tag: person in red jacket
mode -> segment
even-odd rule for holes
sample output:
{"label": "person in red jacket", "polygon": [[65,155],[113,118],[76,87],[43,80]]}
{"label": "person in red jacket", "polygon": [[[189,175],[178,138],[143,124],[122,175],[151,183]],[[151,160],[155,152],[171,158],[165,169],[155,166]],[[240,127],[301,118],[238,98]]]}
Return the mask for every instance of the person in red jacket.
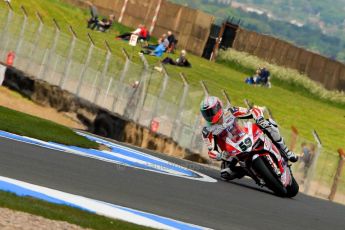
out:
{"label": "person in red jacket", "polygon": [[148,31],[146,27],[144,26],[146,25],[141,25],[139,35],[139,40],[147,41],[148,35]]}
{"label": "person in red jacket", "polygon": [[[282,156],[287,158],[291,162],[295,162],[299,159],[293,152],[289,150],[280,134],[278,127],[275,121],[271,119],[265,119],[262,110],[255,107],[251,109],[248,109],[240,107],[230,107],[224,111],[221,101],[216,97],[212,96],[208,96],[201,102],[200,109],[201,113],[207,124],[202,130],[202,134],[205,144],[207,145],[209,157],[219,161],[223,159],[223,154],[228,154],[219,146],[225,146],[224,143],[217,143],[223,141],[220,137],[226,134],[231,126],[236,125],[236,119],[254,119],[262,131],[268,136],[281,152]],[[245,170],[241,167],[235,165],[239,162],[234,158],[230,158],[230,160],[222,162],[221,177],[225,180],[230,180],[243,177],[245,174]]]}
{"label": "person in red jacket", "polygon": [[146,41],[148,37],[148,31],[144,25],[143,24],[139,24],[138,28],[135,30],[131,32],[127,32],[117,36],[116,38],[119,39],[125,40],[129,40],[132,34],[137,35],[139,40],[142,39]]}

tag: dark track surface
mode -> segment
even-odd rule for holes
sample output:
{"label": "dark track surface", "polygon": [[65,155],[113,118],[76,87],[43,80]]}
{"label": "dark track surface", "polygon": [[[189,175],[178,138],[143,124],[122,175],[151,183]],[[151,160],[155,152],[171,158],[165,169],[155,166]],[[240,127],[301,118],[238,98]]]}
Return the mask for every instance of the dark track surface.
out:
{"label": "dark track surface", "polygon": [[[125,167],[119,167],[114,164],[55,151],[31,145],[0,138],[0,175],[51,188],[132,208],[156,214],[186,222],[216,229],[304,229],[314,229],[345,230],[345,206],[318,199],[313,198],[300,194],[294,199],[287,199],[276,197],[266,190],[258,187],[253,183],[246,179],[232,183],[227,182],[207,183]],[[192,163],[159,155],[161,157],[193,168],[214,178],[219,179],[218,172]]]}

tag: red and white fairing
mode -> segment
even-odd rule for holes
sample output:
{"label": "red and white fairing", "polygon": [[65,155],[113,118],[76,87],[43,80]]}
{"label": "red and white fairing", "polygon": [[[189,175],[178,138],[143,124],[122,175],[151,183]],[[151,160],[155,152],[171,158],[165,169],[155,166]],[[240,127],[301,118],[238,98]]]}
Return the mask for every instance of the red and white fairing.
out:
{"label": "red and white fairing", "polygon": [[233,124],[228,126],[217,136],[222,139],[217,142],[220,149],[228,153],[228,158],[233,157],[237,158],[242,164],[247,161],[248,157],[252,157],[251,162],[258,157],[265,157],[270,164],[276,174],[279,176],[282,183],[285,187],[291,183],[291,175],[286,161],[281,155],[278,149],[256,124],[250,122],[246,122],[242,128],[238,123],[236,118],[230,122]]}

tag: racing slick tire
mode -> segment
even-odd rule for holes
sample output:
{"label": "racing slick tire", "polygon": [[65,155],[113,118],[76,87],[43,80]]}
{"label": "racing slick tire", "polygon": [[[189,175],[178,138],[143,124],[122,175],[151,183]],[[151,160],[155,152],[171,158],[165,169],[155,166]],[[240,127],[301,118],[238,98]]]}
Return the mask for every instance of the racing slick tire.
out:
{"label": "racing slick tire", "polygon": [[287,192],[286,197],[290,197],[289,198],[293,197],[297,195],[299,191],[299,186],[297,182],[296,181],[292,175],[292,180],[291,185],[290,185],[286,187]]}
{"label": "racing slick tire", "polygon": [[267,187],[271,190],[277,195],[283,197],[285,197],[287,195],[287,191],[280,181],[267,166],[264,161],[261,157],[257,157],[253,162],[252,165],[253,169],[259,174],[264,181]]}

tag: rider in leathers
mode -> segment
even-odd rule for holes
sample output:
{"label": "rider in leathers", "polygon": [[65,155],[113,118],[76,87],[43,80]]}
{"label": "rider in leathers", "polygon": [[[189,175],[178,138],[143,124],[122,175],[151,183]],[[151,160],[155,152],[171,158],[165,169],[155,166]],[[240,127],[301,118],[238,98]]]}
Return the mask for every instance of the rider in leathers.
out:
{"label": "rider in leathers", "polygon": [[223,108],[222,103],[217,97],[209,96],[202,101],[200,108],[201,113],[208,124],[203,128],[202,133],[204,141],[208,148],[208,153],[209,157],[218,161],[223,160],[221,168],[221,177],[225,180],[231,180],[237,178],[241,178],[246,174],[244,168],[235,165],[239,162],[235,158],[231,158],[225,161],[224,160],[229,154],[220,147],[225,145],[219,142],[225,141],[221,137],[225,135],[229,127],[233,125],[236,119],[248,119],[253,118],[262,131],[269,137],[280,151],[282,155],[286,157],[291,162],[295,162],[299,159],[294,153],[289,150],[280,134],[277,124],[271,119],[265,119],[262,111],[258,108],[254,108],[248,109],[240,107],[230,107],[224,111]]}

